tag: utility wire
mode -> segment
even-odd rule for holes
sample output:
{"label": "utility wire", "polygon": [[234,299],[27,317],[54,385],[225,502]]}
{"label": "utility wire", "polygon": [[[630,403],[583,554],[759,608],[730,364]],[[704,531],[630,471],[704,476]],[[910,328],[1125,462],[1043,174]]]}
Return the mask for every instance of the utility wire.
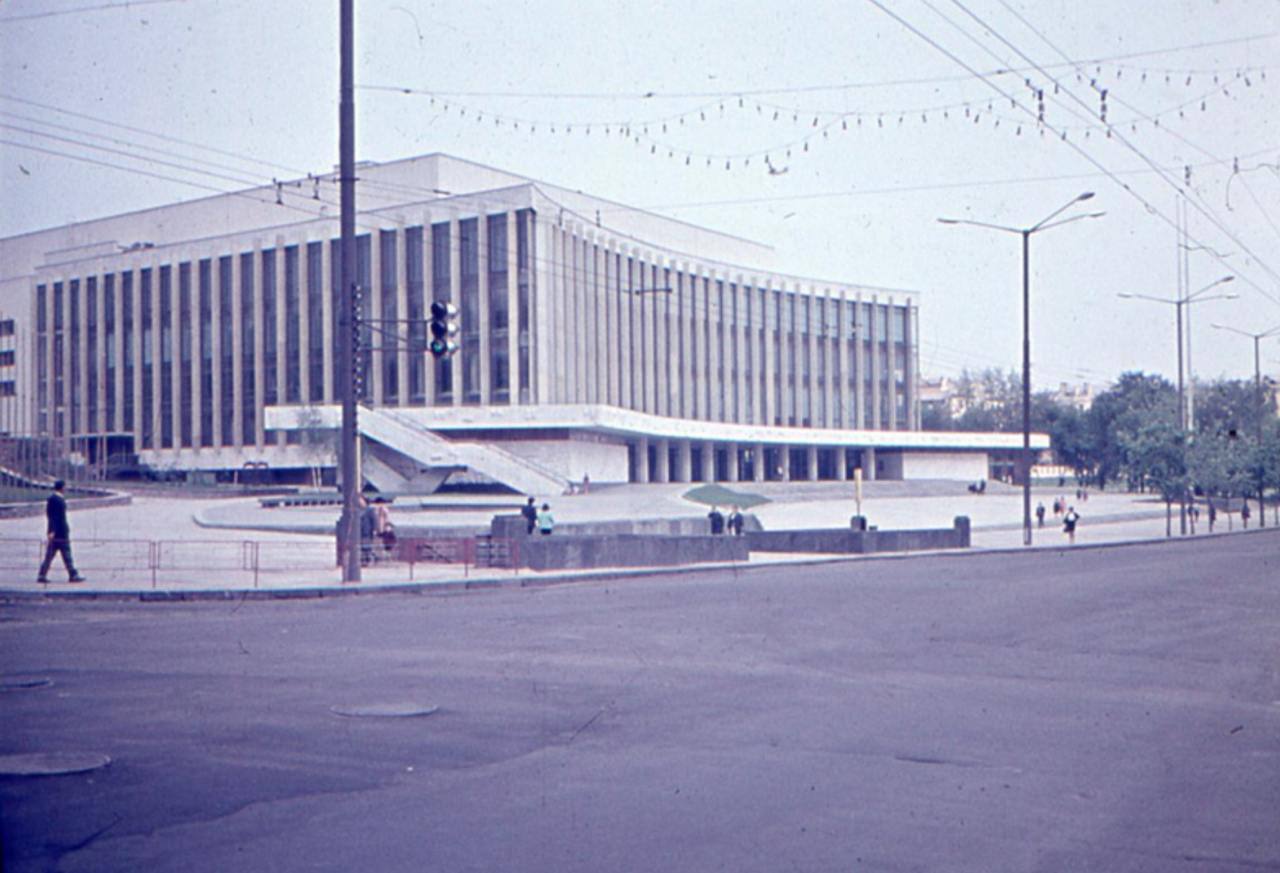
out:
{"label": "utility wire", "polygon": [[58,10],[0,17],[0,25],[7,23],[47,18],[52,17],[115,9],[128,9],[134,7],[163,4],[178,2],[186,2],[186,0],[129,0],[129,2],[116,2]]}
{"label": "utility wire", "polygon": [[[1005,74],[1022,74],[1036,68],[1032,67],[1016,68],[1002,67],[982,72],[973,69],[968,76],[945,76],[865,82],[851,82],[757,89],[680,92],[531,92],[509,91],[417,91],[457,97],[573,99],[647,99],[728,98],[781,94],[800,93],[946,83]],[[1280,33],[1271,32],[1255,35],[1093,58],[1082,63],[1095,64],[1230,45],[1274,38]],[[356,86],[362,90],[397,91],[416,91],[402,86],[367,84]]]}
{"label": "utility wire", "polygon": [[[1172,227],[1177,227],[1171,219],[1130,186],[1124,182],[1112,171],[1073,141],[1065,140],[1067,145],[1133,197],[1151,214],[1155,215]],[[936,50],[975,75],[980,75],[974,68],[953,52],[943,46],[878,0],[866,0]],[[1241,276],[1245,281],[1274,303],[1280,304],[1279,300],[1260,285],[1247,277]],[[1008,100],[1014,99],[997,84],[984,78],[992,89]],[[1248,250],[1232,232],[1220,227],[1223,232],[1243,249]],[[1159,169],[1140,151],[1134,151],[1159,174]],[[1046,128],[1057,131],[1052,125],[1045,123]],[[1021,107],[1029,113],[1028,107]],[[1046,78],[1052,80],[1046,73]]]}
{"label": "utility wire", "polygon": [[[1187,199],[1201,214],[1256,261],[1259,266],[1275,278],[1280,279],[1280,275],[1236,236],[1207,204],[1198,202],[1199,197]],[[1116,131],[1115,138],[1156,172],[1158,177],[1177,193],[1182,193],[1181,187],[1172,179],[1147,155],[1120,132]],[[951,1],[984,29],[1026,61],[1035,65],[1031,58],[1002,36],[989,24],[970,10],[959,0]],[[1037,67],[1046,78],[1060,86],[1065,94],[1088,111],[1090,107],[1067,86],[1062,86],[1041,68]],[[1272,302],[1280,305],[1280,300],[1247,276],[1240,277]],[[1141,201],[1152,212],[1173,226],[1174,222],[1126,185],[1126,189]],[[1093,161],[1082,148],[1072,144],[1076,151]],[[1226,265],[1238,273],[1238,268]]]}

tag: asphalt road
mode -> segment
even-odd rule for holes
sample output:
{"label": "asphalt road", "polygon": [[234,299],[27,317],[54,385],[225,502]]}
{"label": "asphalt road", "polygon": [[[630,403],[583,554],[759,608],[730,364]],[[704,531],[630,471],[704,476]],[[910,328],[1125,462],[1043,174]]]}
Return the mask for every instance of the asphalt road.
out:
{"label": "asphalt road", "polygon": [[[938,557],[716,572],[447,595],[382,595],[334,600],[175,604],[22,602],[0,610],[0,754],[77,752],[109,754],[109,767],[75,775],[0,777],[4,871],[735,871],[1280,871],[1280,533],[1269,531],[1228,538],[1090,550]],[[333,707],[439,706],[422,717],[350,717]],[[49,685],[13,689],[17,680],[41,678]]]}

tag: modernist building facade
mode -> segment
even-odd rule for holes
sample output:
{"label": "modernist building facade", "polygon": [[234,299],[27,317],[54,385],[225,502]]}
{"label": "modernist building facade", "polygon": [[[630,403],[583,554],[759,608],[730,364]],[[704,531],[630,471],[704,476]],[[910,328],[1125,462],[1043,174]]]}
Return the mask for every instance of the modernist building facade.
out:
{"label": "modernist building facade", "polygon": [[[453,443],[487,443],[571,481],[681,481],[844,478],[860,467],[868,478],[986,474],[987,452],[1016,446],[1007,436],[920,433],[917,302],[908,292],[797,278],[768,270],[773,252],[762,246],[442,154],[361,166],[356,271],[360,313],[359,382],[362,402]],[[0,240],[0,296],[27,342],[13,381],[19,431],[64,440],[88,460],[131,455],[155,469],[228,472],[264,465],[284,477],[318,465],[300,410],[335,408],[340,310],[337,185],[328,175]],[[460,309],[460,351],[438,362],[425,352],[425,319],[432,300],[450,300]],[[438,458],[437,465],[484,479],[484,470]],[[432,459],[407,457],[424,469]]]}

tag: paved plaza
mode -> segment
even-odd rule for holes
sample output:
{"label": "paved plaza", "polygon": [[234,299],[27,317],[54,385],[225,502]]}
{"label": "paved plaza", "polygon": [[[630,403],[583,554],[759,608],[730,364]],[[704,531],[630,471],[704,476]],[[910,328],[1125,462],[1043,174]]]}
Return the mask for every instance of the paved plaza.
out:
{"label": "paved plaza", "polygon": [[[301,592],[347,589],[335,565],[332,532],[337,515],[336,506],[264,508],[256,497],[193,497],[149,490],[135,495],[130,505],[72,511],[74,553],[89,583],[67,586],[60,562],[55,563],[50,587],[34,584],[44,533],[44,517],[0,520],[0,592],[90,593],[264,591]],[[1022,549],[1022,491],[993,482],[984,495],[969,494],[961,484],[883,482],[866,485],[861,511],[880,529],[949,528],[957,515],[971,518],[973,550]],[[1050,507],[1055,497],[1065,496],[1082,516],[1074,548],[1165,538],[1166,508],[1148,495],[1093,493],[1078,501],[1072,488],[1036,489],[1032,501]],[[703,518],[708,508],[683,498],[692,485],[597,486],[590,493],[548,498],[560,527],[612,519]],[[852,483],[742,483],[734,488],[770,498],[753,511],[767,530],[846,527],[857,508]],[[498,570],[453,564],[391,564],[365,568],[360,589],[429,585],[472,586],[651,571],[602,567],[579,571]],[[496,512],[516,512],[519,495],[450,495],[399,499],[390,509],[391,520],[400,528],[437,529],[446,534],[483,532]],[[749,564],[885,559],[885,555],[860,557],[755,553]],[[1045,526],[1034,530],[1033,544],[1038,550],[1069,547],[1060,523],[1047,511]],[[1215,533],[1242,532],[1239,519],[1223,516]],[[1202,516],[1196,537],[1206,536],[1208,527]],[[164,568],[152,574],[149,561]],[[1178,519],[1175,507],[1173,529],[1177,535]]]}

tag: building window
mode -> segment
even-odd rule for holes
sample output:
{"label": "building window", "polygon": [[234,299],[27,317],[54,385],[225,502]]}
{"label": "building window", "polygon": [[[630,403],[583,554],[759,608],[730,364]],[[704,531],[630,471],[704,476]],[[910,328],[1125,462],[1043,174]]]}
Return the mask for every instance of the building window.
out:
{"label": "building window", "polygon": [[525,208],[517,213],[517,267],[518,271],[517,302],[519,394],[519,403],[526,404],[531,402],[531,353],[530,348],[532,299],[533,295],[534,233],[535,212]]}
{"label": "building window", "polygon": [[50,382],[48,364],[48,323],[47,314],[48,296],[47,285],[37,285],[36,302],[36,371],[37,401],[36,420],[38,433],[47,434],[49,425],[48,408]]}
{"label": "building window", "polygon": [[424,356],[427,345],[424,273],[424,229],[420,226],[406,228],[405,235],[406,286],[407,326],[406,338],[408,349],[408,403],[422,406],[425,402],[425,365]]}
{"label": "building window", "polygon": [[463,338],[459,355],[461,359],[463,403],[478,404],[481,399],[479,358],[480,346],[479,263],[478,219],[470,218],[459,221],[460,289],[461,293],[460,314],[460,324]]}
{"label": "building window", "polygon": [[487,250],[490,350],[490,380],[491,402],[501,404],[510,403],[510,383],[508,338],[510,329],[510,315],[508,301],[508,258],[507,213],[487,216]]}
{"label": "building window", "polygon": [[226,255],[219,258],[218,267],[218,293],[220,348],[220,420],[221,446],[234,446],[235,399],[234,368],[236,353],[234,345],[234,314],[233,257]]}
{"label": "building window", "polygon": [[242,371],[241,389],[241,442],[248,447],[254,445],[256,440],[256,390],[255,377],[258,364],[255,347],[254,256],[252,251],[240,254],[241,367]]}
{"label": "building window", "polygon": [[193,429],[194,387],[192,383],[193,375],[193,340],[191,263],[179,263],[178,276],[178,351],[180,374],[178,389],[179,397],[179,440],[182,447],[189,448],[193,446]]}
{"label": "building window", "polygon": [[321,402],[325,399],[324,390],[324,381],[326,362],[332,356],[324,341],[324,313],[323,306],[324,286],[323,263],[323,242],[309,242],[307,247],[308,350],[309,398],[310,402]]}
{"label": "building window", "polygon": [[154,364],[153,354],[155,349],[154,324],[154,312],[152,294],[152,269],[146,268],[140,271],[140,316],[142,323],[142,372],[141,423],[142,445],[144,449],[155,448],[154,420],[153,411],[155,407],[154,386],[153,382]]}
{"label": "building window", "polygon": [[289,246],[284,249],[285,343],[285,389],[284,394],[286,403],[299,403],[301,398],[300,366],[301,342],[299,267],[299,250],[297,246]]}
{"label": "building window", "polygon": [[134,274],[131,270],[120,275],[120,289],[122,320],[121,356],[123,405],[120,429],[126,432],[137,434],[139,430],[136,419],[135,410],[136,399],[134,385],[138,356],[133,299]]}
{"label": "building window", "polygon": [[398,322],[397,233],[393,230],[383,230],[379,232],[380,262],[379,292],[380,300],[380,321],[377,344],[380,353],[382,374],[382,395],[378,402],[395,404],[399,397],[398,338],[400,334]]}
{"label": "building window", "polygon": [[117,324],[115,306],[116,301],[115,288],[115,274],[106,274],[103,279],[103,293],[102,316],[104,327],[103,345],[104,375],[104,401],[102,430],[107,433],[116,430],[117,340]]}
{"label": "building window", "polygon": [[160,407],[161,429],[161,444],[163,448],[172,448],[174,444],[173,417],[174,402],[172,369],[173,355],[173,340],[172,333],[173,311],[172,276],[171,266],[160,267],[159,280],[160,313],[161,323],[160,333],[161,395]]}
{"label": "building window", "polygon": [[96,433],[98,429],[98,388],[100,376],[98,362],[98,285],[96,277],[87,277],[85,290],[86,328],[85,358],[86,366],[86,380],[87,432]]}
{"label": "building window", "polygon": [[68,371],[66,375],[68,404],[70,408],[69,422],[66,432],[73,435],[80,432],[81,393],[80,374],[81,342],[80,281],[72,278],[68,285],[69,319],[69,358]]}
{"label": "building window", "polygon": [[213,305],[212,260],[203,258],[198,265],[198,287],[199,337],[200,382],[199,386],[200,406],[200,447],[210,447],[214,446],[213,421],[214,406],[213,389]]}
{"label": "building window", "polygon": [[261,254],[262,343],[263,349],[263,359],[261,363],[263,392],[262,403],[263,407],[278,404],[279,396],[279,382],[277,373],[279,353],[277,338],[277,331],[279,315],[276,298],[277,287],[276,276],[276,264],[277,258],[275,249],[264,249]]}
{"label": "building window", "polygon": [[[432,300],[451,302],[451,292],[450,225],[446,223],[432,224]],[[452,375],[454,358],[439,358],[434,366],[436,382],[436,404],[449,405],[453,402]]]}

